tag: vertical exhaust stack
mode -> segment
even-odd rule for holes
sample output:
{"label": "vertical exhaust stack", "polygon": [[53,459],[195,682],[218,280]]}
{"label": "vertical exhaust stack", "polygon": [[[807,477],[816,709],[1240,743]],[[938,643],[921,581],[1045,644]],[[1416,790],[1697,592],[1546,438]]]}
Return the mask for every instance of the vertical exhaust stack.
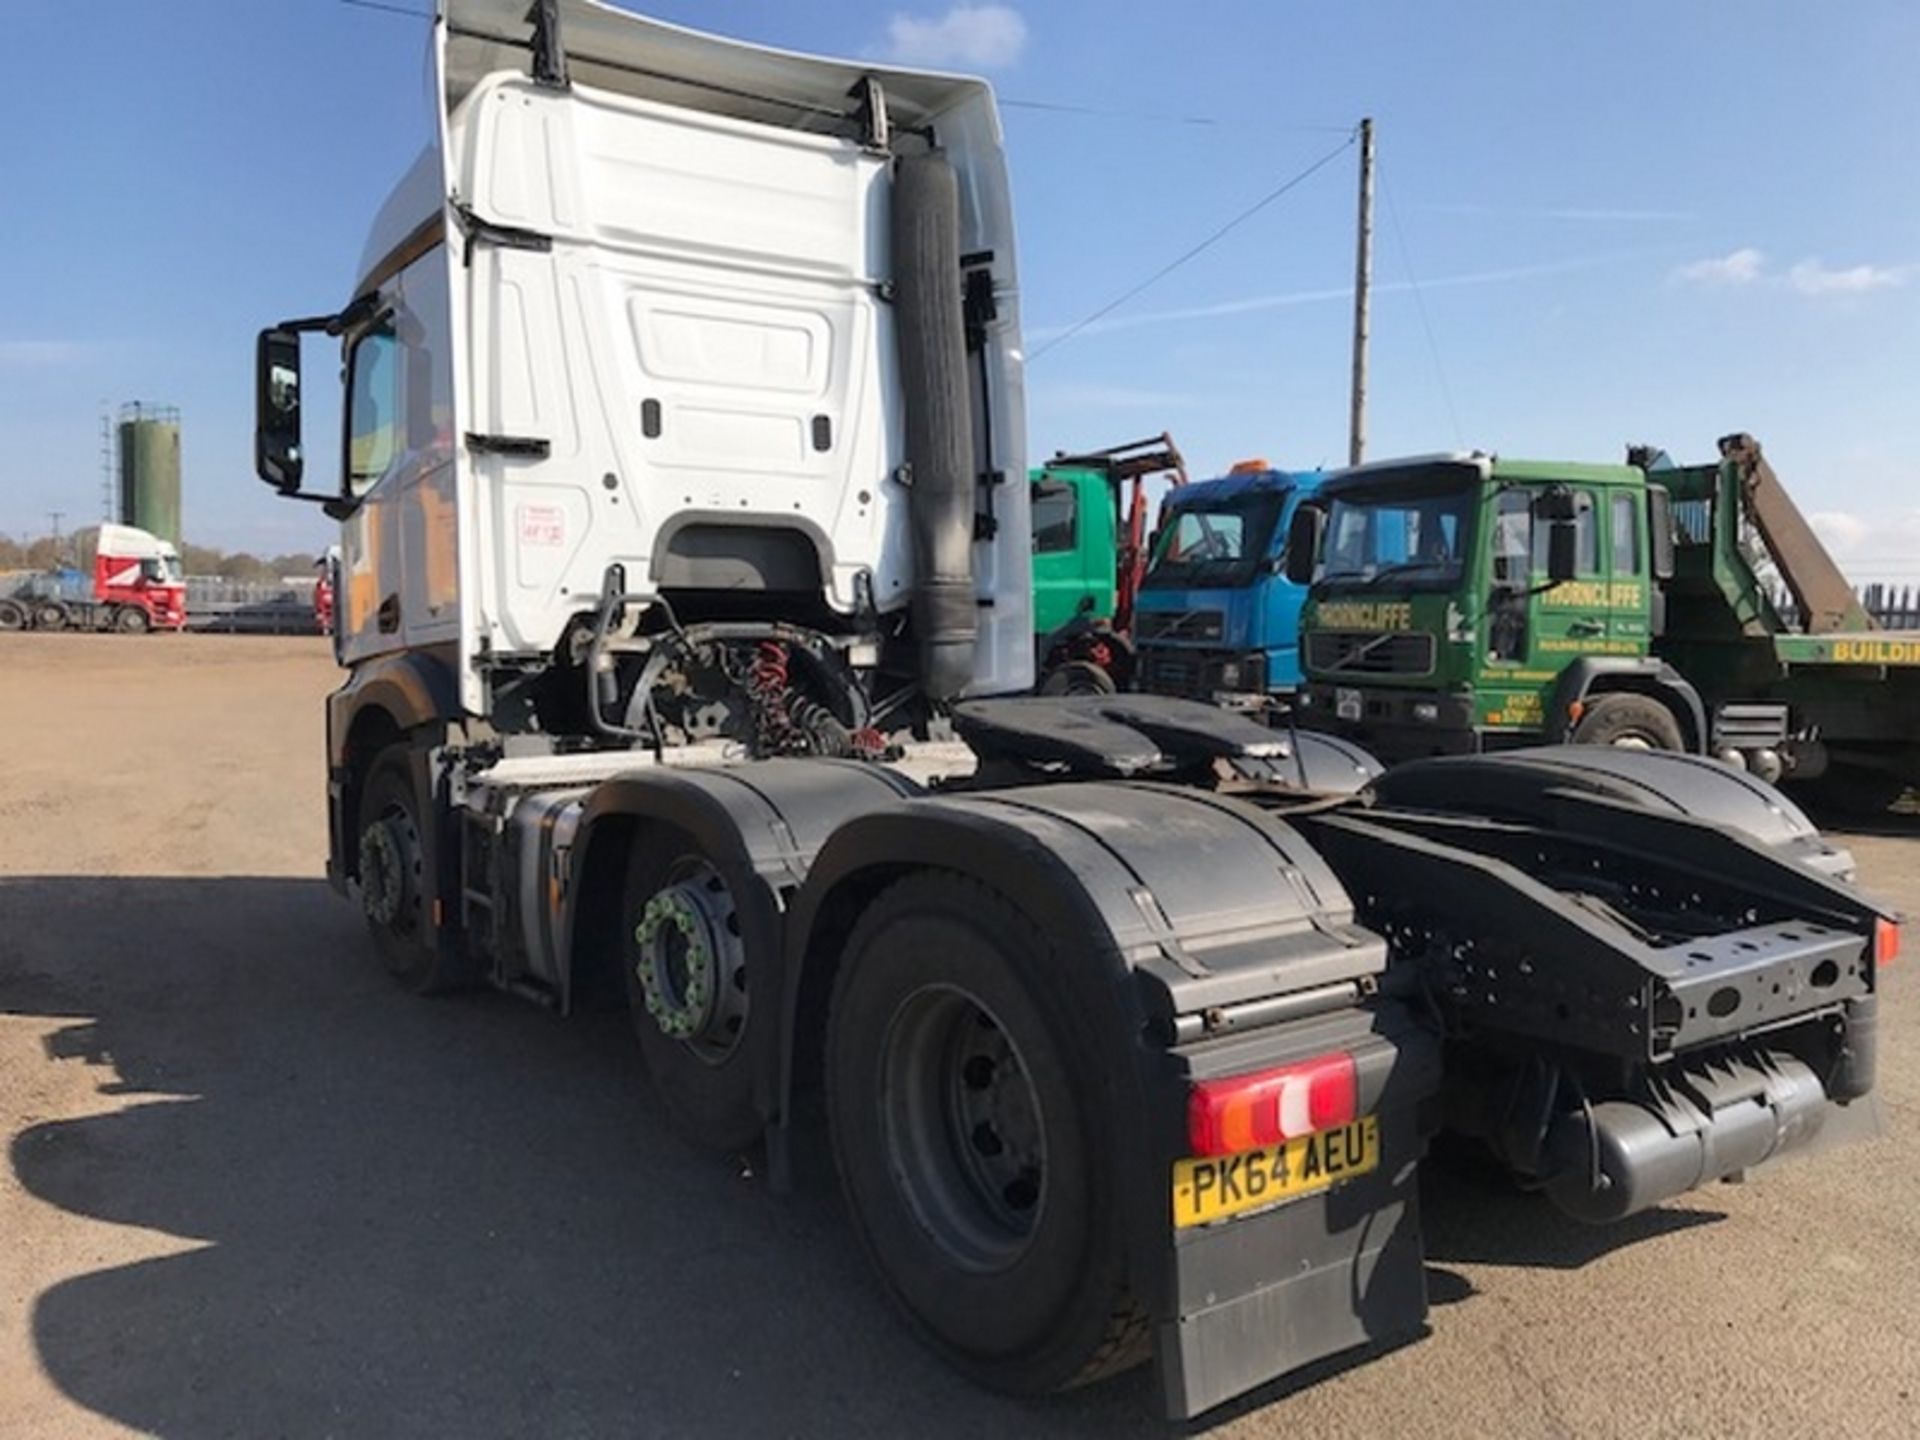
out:
{"label": "vertical exhaust stack", "polygon": [[909,511],[915,566],[911,614],[919,641],[921,685],[932,700],[958,697],[972,678],[978,630],[972,562],[975,464],[960,283],[958,186],[954,170],[942,154],[932,152],[899,157],[895,163],[891,224],[897,340],[904,405],[906,455],[910,470]]}

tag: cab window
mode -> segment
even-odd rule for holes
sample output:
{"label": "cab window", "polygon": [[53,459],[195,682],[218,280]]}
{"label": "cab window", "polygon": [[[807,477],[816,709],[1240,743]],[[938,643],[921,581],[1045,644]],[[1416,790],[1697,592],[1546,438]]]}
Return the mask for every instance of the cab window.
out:
{"label": "cab window", "polygon": [[1638,576],[1641,564],[1639,546],[1638,507],[1635,496],[1621,494],[1611,497],[1611,560],[1613,574],[1617,576]]}
{"label": "cab window", "polygon": [[[1595,498],[1591,491],[1582,489],[1574,492],[1575,510],[1576,570],[1579,575],[1596,575],[1600,574],[1599,543]],[[1551,527],[1545,524],[1534,527],[1532,566],[1535,573],[1544,575],[1548,568]]]}
{"label": "cab window", "polygon": [[390,322],[385,321],[356,340],[349,355],[347,468],[349,493],[355,497],[366,494],[389,468],[400,449],[402,410],[400,383],[400,352]]}
{"label": "cab window", "polygon": [[1532,494],[1526,490],[1508,489],[1498,496],[1492,540],[1492,574],[1495,585],[1524,588],[1528,585],[1533,547]]}
{"label": "cab window", "polygon": [[1032,487],[1032,521],[1035,553],[1040,554],[1068,552],[1074,549],[1076,541],[1077,495],[1072,486],[1056,482],[1041,482]]}

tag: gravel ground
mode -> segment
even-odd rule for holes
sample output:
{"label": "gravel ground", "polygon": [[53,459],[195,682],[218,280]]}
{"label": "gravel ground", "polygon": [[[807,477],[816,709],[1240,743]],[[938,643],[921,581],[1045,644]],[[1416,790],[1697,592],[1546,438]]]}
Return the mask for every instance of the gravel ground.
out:
{"label": "gravel ground", "polygon": [[[0,1436],[694,1435],[1161,1436],[1145,1374],[1038,1404],[979,1393],[921,1352],[892,1318],[857,1257],[826,1172],[806,1166],[799,1196],[775,1200],[751,1172],[689,1152],[667,1134],[620,1016],[565,1021],[491,994],[427,1003],[396,994],[365,950],[353,913],[323,885],[322,695],[337,681],[322,641],[239,638],[0,635],[0,1181]],[[1916,1435],[1920,1425],[1920,1027],[1912,953],[1891,973],[1882,1036],[1881,1138],[1764,1172],[1609,1230],[1588,1230],[1471,1175],[1428,1167],[1431,1335],[1425,1342],[1258,1393],[1201,1427],[1221,1436]],[[1869,885],[1920,913],[1920,821],[1891,818],[1873,834],[1848,835]]]}

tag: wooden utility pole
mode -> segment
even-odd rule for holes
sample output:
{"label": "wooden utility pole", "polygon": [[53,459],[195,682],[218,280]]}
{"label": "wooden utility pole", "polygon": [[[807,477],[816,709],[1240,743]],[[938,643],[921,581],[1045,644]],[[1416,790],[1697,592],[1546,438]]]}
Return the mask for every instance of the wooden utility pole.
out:
{"label": "wooden utility pole", "polygon": [[1349,443],[1348,464],[1359,464],[1364,459],[1366,434],[1365,418],[1370,317],[1369,312],[1373,217],[1374,162],[1373,122],[1370,116],[1359,121],[1359,184]]}

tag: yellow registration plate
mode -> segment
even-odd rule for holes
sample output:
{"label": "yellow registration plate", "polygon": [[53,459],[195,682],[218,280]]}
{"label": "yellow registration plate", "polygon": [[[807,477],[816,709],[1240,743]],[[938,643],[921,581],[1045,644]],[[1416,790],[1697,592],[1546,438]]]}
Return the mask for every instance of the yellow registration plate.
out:
{"label": "yellow registration plate", "polygon": [[1184,1228],[1222,1220],[1326,1188],[1335,1183],[1373,1171],[1379,1163],[1378,1117],[1368,1117],[1277,1146],[1223,1156],[1182,1158],[1173,1164],[1172,1203],[1175,1226]]}

